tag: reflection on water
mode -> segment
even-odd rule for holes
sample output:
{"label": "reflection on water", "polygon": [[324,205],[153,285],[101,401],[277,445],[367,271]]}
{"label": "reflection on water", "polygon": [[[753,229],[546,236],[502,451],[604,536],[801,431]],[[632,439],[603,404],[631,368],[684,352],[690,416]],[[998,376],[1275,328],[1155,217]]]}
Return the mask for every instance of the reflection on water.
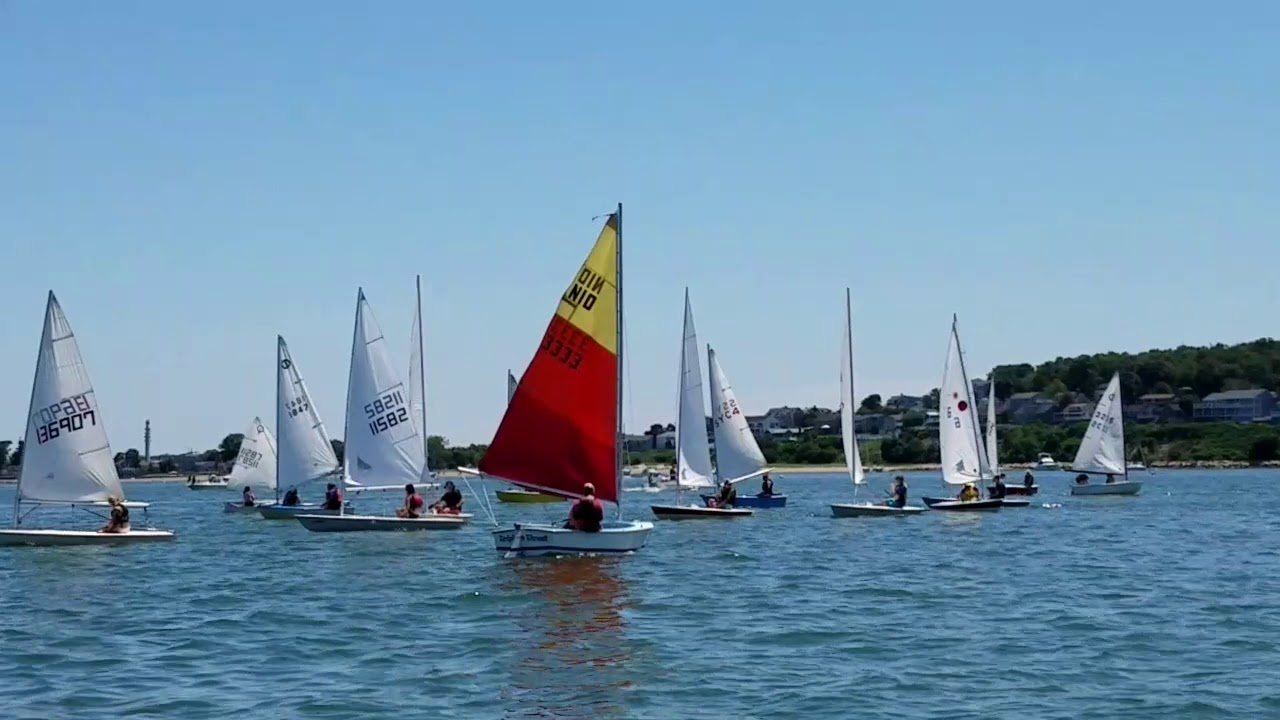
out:
{"label": "reflection on water", "polygon": [[593,718],[622,716],[618,693],[627,686],[625,665],[631,657],[624,636],[625,621],[622,614],[627,595],[619,564],[621,557],[525,561],[507,564],[508,581],[514,594],[523,594],[526,601],[511,616],[518,632],[513,641],[520,645],[505,696],[509,716],[561,718]]}

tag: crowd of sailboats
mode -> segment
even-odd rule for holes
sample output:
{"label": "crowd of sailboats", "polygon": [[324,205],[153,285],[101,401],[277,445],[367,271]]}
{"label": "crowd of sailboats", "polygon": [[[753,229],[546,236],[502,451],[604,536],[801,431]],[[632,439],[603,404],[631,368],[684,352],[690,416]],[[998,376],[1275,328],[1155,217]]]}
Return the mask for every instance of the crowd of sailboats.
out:
{"label": "crowd of sailboats", "polygon": [[[509,555],[629,553],[644,547],[654,527],[651,521],[623,519],[623,324],[622,205],[607,218],[587,258],[564,291],[539,345],[519,381],[508,370],[507,409],[477,468],[458,468],[462,473],[501,481],[515,488],[497,491],[500,499],[513,502],[542,502],[575,499],[614,504],[617,516],[593,527],[538,521],[499,525],[487,501],[480,503],[494,525],[494,549]],[[292,520],[315,532],[459,529],[473,516],[464,513],[375,515],[354,513],[346,501],[327,507],[296,501],[297,490],[328,483],[351,494],[434,485],[428,463],[421,296],[419,280],[406,385],[362,289],[357,292],[341,461],[285,338],[278,336],[275,433],[257,416],[248,427],[227,483],[231,489],[271,493],[271,502],[224,502],[224,512]],[[24,438],[26,450],[15,493],[12,529],[0,530],[0,545],[100,544],[174,539],[174,533],[149,526],[145,504],[125,500],[95,394],[76,339],[55,295],[49,292]],[[681,492],[695,493],[701,503],[650,504],[657,519],[750,517],[754,509],[786,506],[786,494],[772,492],[771,471],[714,349],[706,346],[707,382],[712,430],[708,439],[701,357],[689,293],[686,289],[678,376],[676,462],[670,481]],[[940,395],[940,438],[943,487],[962,488],[960,497],[923,497],[931,510],[992,510],[1030,503],[991,489],[1000,487],[994,385],[983,434],[954,317]],[[1071,468],[1080,474],[1071,494],[1136,494],[1143,484],[1127,472],[1118,374],[1103,394]],[[835,517],[912,516],[926,509],[903,502],[856,500],[867,484],[855,433],[852,306],[847,289],[839,374],[842,443],[855,502],[831,504]],[[36,510],[50,505],[113,513],[109,532],[25,527],[25,520]],[[723,502],[744,481],[763,476],[768,491]],[[142,509],[145,528],[128,523],[128,509]],[[1105,483],[1088,483],[1088,473],[1106,476]]]}

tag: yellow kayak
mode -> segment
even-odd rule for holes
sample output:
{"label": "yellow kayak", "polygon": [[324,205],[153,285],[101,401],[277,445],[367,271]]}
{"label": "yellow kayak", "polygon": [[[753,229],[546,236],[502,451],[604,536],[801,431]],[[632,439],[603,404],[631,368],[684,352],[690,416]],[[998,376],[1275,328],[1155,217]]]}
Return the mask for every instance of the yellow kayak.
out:
{"label": "yellow kayak", "polygon": [[533,491],[521,489],[511,489],[507,490],[495,490],[497,497],[500,502],[512,503],[556,503],[561,502],[565,499],[558,496],[545,494]]}

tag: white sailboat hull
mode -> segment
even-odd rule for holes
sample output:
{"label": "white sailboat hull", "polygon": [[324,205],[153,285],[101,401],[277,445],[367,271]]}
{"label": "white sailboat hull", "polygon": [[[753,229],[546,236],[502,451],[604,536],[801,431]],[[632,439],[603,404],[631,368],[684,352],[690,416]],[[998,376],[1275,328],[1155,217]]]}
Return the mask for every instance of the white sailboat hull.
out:
{"label": "white sailboat hull", "polygon": [[863,503],[861,504],[830,504],[834,517],[902,517],[924,513],[924,507],[908,506],[900,508],[888,506],[881,504]]}
{"label": "white sailboat hull", "polygon": [[496,550],[501,553],[509,553],[523,557],[619,554],[635,552],[644,546],[654,526],[652,522],[642,521],[608,521],[603,524],[600,532],[585,532],[542,524],[516,524],[512,527],[496,530],[492,533]]}
{"label": "white sailboat hull", "polygon": [[1142,489],[1143,482],[1134,480],[1120,481],[1108,484],[1104,483],[1071,486],[1071,495],[1076,496],[1109,495],[1136,495]]}
{"label": "white sailboat hull", "polygon": [[0,533],[0,546],[74,546],[97,545],[120,545],[147,542],[170,541],[176,539],[173,532],[158,530],[131,530],[125,533],[104,533],[93,531],[79,531],[44,529],[2,529]]}
{"label": "white sailboat hull", "polygon": [[301,514],[334,515],[340,514],[338,510],[326,510],[317,504],[289,506],[274,504],[264,504],[256,506],[260,514],[264,519],[273,520],[286,520],[291,519]]}
{"label": "white sailboat hull", "polygon": [[439,530],[457,530],[467,523],[472,515],[427,515],[417,518],[402,518],[391,516],[300,514],[293,517],[308,530],[315,532],[383,532]]}

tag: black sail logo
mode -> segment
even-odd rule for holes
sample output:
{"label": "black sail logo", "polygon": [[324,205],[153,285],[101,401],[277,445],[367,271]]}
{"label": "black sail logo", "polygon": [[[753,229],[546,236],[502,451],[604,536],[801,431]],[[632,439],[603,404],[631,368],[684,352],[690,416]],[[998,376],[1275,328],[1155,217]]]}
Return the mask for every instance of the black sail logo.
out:
{"label": "black sail logo", "polygon": [[572,285],[562,297],[562,301],[574,308],[581,308],[590,312],[594,307],[598,299],[599,293],[604,290],[606,282],[604,277],[584,266]]}

